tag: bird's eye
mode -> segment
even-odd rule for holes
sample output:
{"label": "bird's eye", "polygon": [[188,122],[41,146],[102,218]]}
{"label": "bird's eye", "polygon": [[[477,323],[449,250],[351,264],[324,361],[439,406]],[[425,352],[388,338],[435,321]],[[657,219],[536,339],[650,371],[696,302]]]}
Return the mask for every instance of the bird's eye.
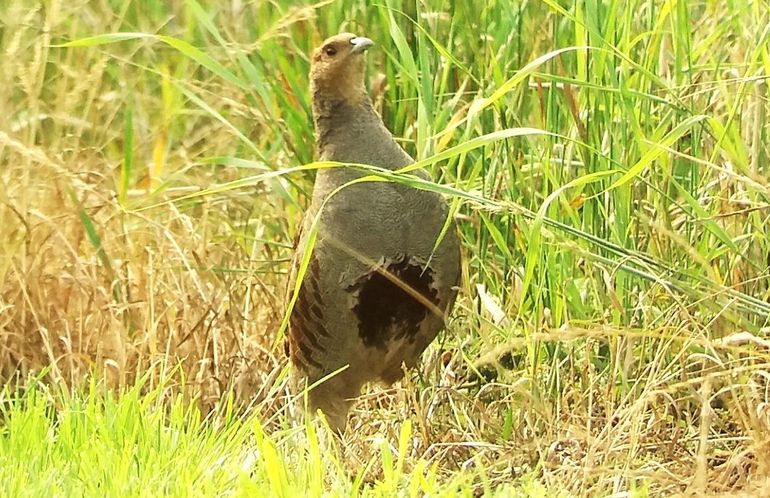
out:
{"label": "bird's eye", "polygon": [[336,55],[337,51],[337,50],[335,47],[331,46],[326,46],[324,49],[324,53],[328,56],[332,56]]}

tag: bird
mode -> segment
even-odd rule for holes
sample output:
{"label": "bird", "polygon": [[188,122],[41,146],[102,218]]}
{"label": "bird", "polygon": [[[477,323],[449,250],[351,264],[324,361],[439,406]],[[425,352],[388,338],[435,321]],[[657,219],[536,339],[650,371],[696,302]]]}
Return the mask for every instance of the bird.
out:
{"label": "bird", "polygon": [[[331,428],[339,433],[345,432],[349,409],[365,384],[375,381],[389,386],[403,377],[405,367],[415,367],[423,352],[443,328],[456,300],[461,276],[461,250],[459,237],[446,200],[437,193],[394,182],[367,181],[346,185],[368,174],[360,168],[345,166],[318,169],[310,203],[297,234],[287,290],[287,301],[297,292],[289,314],[285,347],[289,357],[295,389],[312,385],[306,397],[309,410],[322,412]],[[413,158],[397,143],[374,108],[364,83],[367,50],[375,44],[370,38],[342,32],[325,40],[313,53],[309,74],[316,148],[321,160],[396,170],[414,163]],[[311,254],[306,259],[307,244],[315,218],[319,216]],[[422,180],[430,179],[426,171],[417,169],[413,174]],[[301,282],[297,284],[303,259],[306,267]]]}

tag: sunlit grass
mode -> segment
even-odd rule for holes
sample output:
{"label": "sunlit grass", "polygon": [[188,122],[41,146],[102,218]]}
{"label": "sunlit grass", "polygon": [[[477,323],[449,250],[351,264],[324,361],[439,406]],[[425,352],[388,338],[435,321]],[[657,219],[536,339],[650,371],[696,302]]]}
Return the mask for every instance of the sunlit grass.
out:
{"label": "sunlit grass", "polygon": [[[277,431],[267,437],[258,417],[241,418],[226,409],[214,411],[204,418],[200,411],[177,397],[165,400],[161,389],[146,391],[137,386],[115,395],[103,392],[93,383],[84,390],[70,394],[51,391],[41,384],[33,384],[27,392],[13,394],[6,389],[0,398],[0,412],[3,422],[0,441],[0,475],[5,496],[266,496],[322,496],[329,487],[337,494],[362,492],[368,470],[378,469],[381,478],[367,487],[366,495],[391,496],[403,489],[406,496],[454,492],[468,483],[466,478],[440,483],[437,467],[421,459],[414,461],[409,458],[410,424],[404,423],[395,453],[384,439],[370,441],[374,449],[371,460],[358,469],[346,469],[324,441],[331,437],[324,426],[308,425],[305,431]],[[525,486],[534,490],[542,489],[528,481]]]}
{"label": "sunlit grass", "polygon": [[[0,370],[10,386],[3,395],[1,471],[12,495],[127,495],[312,494],[466,494],[480,493],[600,496],[614,493],[761,492],[767,464],[768,281],[769,39],[769,2],[630,1],[450,2],[232,2],[214,6],[193,0],[170,2],[10,2],[0,5],[0,274]],[[407,150],[432,173],[435,182],[369,169],[369,174],[446,194],[457,214],[465,255],[460,299],[447,333],[426,354],[422,370],[391,390],[372,389],[356,405],[348,432],[339,443],[288,417],[283,353],[278,332],[283,319],[286,266],[316,168],[339,166],[315,163],[307,78],[310,50],[327,35],[343,30],[364,34],[378,43],[369,55],[369,84],[376,108]]]}

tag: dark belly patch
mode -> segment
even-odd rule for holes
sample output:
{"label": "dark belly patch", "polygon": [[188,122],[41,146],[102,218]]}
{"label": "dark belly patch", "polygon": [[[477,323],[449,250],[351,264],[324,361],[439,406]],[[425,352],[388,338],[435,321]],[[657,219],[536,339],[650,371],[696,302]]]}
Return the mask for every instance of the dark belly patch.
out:
{"label": "dark belly patch", "polygon": [[433,285],[433,274],[429,268],[424,271],[422,266],[412,263],[406,258],[400,258],[365,275],[347,289],[358,296],[353,310],[358,320],[358,329],[359,335],[366,346],[384,348],[388,340],[406,338],[413,341],[426,315],[433,312],[428,305],[435,309],[438,304],[437,292]]}

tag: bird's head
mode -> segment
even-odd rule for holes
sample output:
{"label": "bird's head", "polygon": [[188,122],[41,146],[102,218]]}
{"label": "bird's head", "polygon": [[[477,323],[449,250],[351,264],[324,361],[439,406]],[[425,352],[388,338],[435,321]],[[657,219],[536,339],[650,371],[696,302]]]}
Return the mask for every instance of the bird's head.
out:
{"label": "bird's head", "polygon": [[341,33],[325,40],[322,45],[315,50],[312,58],[310,75],[311,89],[314,99],[319,98],[326,100],[341,100],[351,104],[357,104],[366,97],[366,91],[364,85],[365,61],[364,55],[367,49],[374,45],[373,40],[350,33]]}

